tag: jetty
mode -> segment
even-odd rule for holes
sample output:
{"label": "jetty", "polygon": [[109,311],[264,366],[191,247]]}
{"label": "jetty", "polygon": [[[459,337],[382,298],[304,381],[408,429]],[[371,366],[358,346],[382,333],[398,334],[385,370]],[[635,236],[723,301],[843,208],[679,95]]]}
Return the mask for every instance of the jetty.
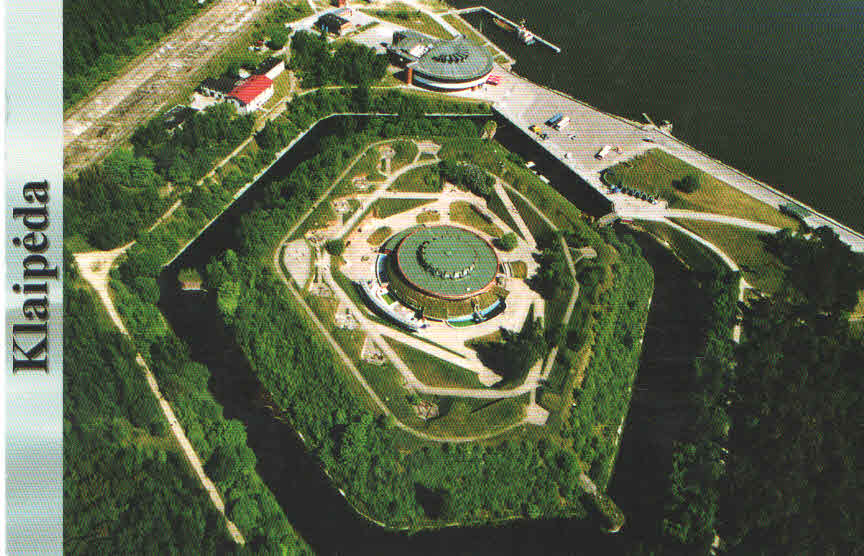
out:
{"label": "jetty", "polygon": [[[470,7],[457,10],[453,12],[459,15],[470,13],[485,12],[495,19],[505,22],[513,28],[514,32],[524,27],[521,25],[511,20],[484,6],[478,6],[476,7]],[[534,41],[542,44],[553,50],[556,54],[561,52],[561,48],[549,41],[532,32],[531,31]]]}
{"label": "jetty", "polygon": [[[656,148],[662,149],[673,156],[780,211],[788,210],[790,203],[807,210],[806,224],[812,228],[828,226],[854,251],[864,252],[864,235],[782,192],[696,149],[671,135],[668,125],[657,126],[646,116],[647,123],[640,123],[612,114],[606,113],[559,91],[543,87],[502,68],[499,72],[502,78],[499,84],[480,92],[483,98],[491,102],[494,113],[521,131],[524,135],[608,202],[610,211],[630,219],[653,219],[671,212],[665,207],[612,190],[600,179],[604,170]],[[557,129],[547,124],[557,113],[571,118],[565,129]]]}

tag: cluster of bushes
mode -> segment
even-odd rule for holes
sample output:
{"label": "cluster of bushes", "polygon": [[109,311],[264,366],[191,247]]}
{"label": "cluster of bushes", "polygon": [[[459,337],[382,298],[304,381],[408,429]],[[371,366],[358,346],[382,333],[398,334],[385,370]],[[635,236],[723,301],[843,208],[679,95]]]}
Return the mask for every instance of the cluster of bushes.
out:
{"label": "cluster of bushes", "polygon": [[440,160],[438,165],[439,173],[443,179],[450,182],[459,187],[463,187],[478,196],[488,200],[492,194],[495,181],[488,173],[481,168],[473,164],[457,162],[450,159]]}
{"label": "cluster of bushes", "polygon": [[386,74],[388,63],[386,55],[375,54],[375,50],[352,42],[343,42],[331,53],[329,44],[324,36],[306,31],[299,31],[292,37],[290,67],[300,72],[303,88],[313,88],[328,85],[368,85],[383,78]]}

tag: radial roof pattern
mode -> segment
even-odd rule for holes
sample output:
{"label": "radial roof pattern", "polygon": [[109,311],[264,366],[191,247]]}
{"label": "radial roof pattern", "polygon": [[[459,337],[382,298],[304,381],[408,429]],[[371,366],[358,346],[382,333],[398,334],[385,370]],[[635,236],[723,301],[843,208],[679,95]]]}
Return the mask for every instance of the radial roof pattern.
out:
{"label": "radial roof pattern", "polygon": [[497,255],[487,242],[472,232],[461,228],[450,226],[437,226],[428,228],[420,228],[404,237],[396,250],[396,262],[401,273],[413,286],[424,292],[448,298],[459,298],[471,296],[482,290],[492,282],[497,274],[498,262]]}
{"label": "radial roof pattern", "polygon": [[474,44],[463,38],[456,38],[451,40],[440,41],[431,46],[427,52],[420,57],[418,62],[414,66],[414,71],[444,81],[467,81],[478,79],[491,72],[493,68],[493,58],[485,48]]}

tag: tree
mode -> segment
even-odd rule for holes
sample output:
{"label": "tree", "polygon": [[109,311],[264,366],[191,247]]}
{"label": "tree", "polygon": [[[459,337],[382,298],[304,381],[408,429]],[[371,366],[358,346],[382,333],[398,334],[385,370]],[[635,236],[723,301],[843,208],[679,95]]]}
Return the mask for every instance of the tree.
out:
{"label": "tree", "polygon": [[332,239],[325,242],[325,248],[329,254],[337,257],[342,255],[345,249],[345,245],[343,239]]}
{"label": "tree", "polygon": [[500,247],[505,251],[511,251],[517,246],[518,242],[518,238],[514,232],[506,232],[500,239]]}
{"label": "tree", "polygon": [[673,182],[673,186],[683,192],[688,193],[692,193],[698,190],[700,186],[700,183],[697,177],[692,174],[688,174],[679,180]]}

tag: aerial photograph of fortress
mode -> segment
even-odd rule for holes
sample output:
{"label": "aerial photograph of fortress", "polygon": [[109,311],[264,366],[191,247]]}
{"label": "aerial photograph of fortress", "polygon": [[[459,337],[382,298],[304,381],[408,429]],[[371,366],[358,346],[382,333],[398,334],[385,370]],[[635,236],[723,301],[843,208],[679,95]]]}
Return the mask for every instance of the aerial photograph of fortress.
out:
{"label": "aerial photograph of fortress", "polygon": [[[692,5],[493,0],[156,0],[132,7],[105,0],[67,0],[64,4],[64,550],[71,554],[626,554],[858,554],[862,537],[860,456],[864,352],[864,160],[850,129],[860,130],[862,83],[838,78],[860,72],[864,11],[853,6],[797,11],[782,3],[755,7],[742,24],[739,2]],[[839,51],[819,53],[808,42],[823,32]],[[842,118],[809,108],[829,104]]]}

